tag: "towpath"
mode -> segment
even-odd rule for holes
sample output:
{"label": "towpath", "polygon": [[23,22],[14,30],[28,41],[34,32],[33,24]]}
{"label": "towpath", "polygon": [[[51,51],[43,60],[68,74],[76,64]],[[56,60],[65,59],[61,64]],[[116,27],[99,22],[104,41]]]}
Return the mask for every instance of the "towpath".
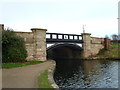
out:
{"label": "towpath", "polygon": [[46,62],[38,64],[26,66],[17,68],[7,69],[2,69],[2,88],[38,88],[38,77],[39,75],[42,71],[47,69],[52,66],[52,62],[50,61],[46,61]]}

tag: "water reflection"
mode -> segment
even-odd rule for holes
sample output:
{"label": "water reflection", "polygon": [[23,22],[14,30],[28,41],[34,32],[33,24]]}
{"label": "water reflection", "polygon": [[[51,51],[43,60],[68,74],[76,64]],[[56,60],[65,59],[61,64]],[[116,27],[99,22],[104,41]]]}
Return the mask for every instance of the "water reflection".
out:
{"label": "water reflection", "polygon": [[70,60],[58,59],[60,60],[56,60],[56,70],[54,76],[55,82],[58,84],[60,88],[118,88],[118,61],[99,60]]}

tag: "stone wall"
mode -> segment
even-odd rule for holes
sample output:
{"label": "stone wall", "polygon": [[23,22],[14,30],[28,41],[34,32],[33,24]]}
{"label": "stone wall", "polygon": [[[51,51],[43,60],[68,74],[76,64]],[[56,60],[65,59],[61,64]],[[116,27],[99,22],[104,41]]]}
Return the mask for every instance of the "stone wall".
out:
{"label": "stone wall", "polygon": [[3,30],[4,28],[4,24],[0,24],[0,30]]}
{"label": "stone wall", "polygon": [[101,38],[91,37],[91,56],[95,56],[94,55],[98,54],[100,49],[104,48],[104,38]]}
{"label": "stone wall", "polygon": [[33,45],[33,40],[34,42],[33,37],[33,33],[31,32],[15,32],[15,33],[23,38],[24,38],[26,48],[28,56],[26,59],[26,60],[31,61],[29,60],[34,60],[34,58],[33,55],[34,57],[33,52],[33,48],[34,50]]}
{"label": "stone wall", "polygon": [[[92,34],[88,33],[82,33],[82,38],[84,43],[82,44],[83,50],[83,57],[87,58],[88,57],[94,56],[99,53],[100,49],[105,48],[106,48],[106,43],[107,45],[108,46],[108,40],[107,40],[103,38],[93,37],[89,36]],[[107,47],[107,48],[108,48],[108,47]]]}
{"label": "stone wall", "polygon": [[25,44],[27,51],[28,57],[25,59],[29,61],[31,60],[44,61],[46,60],[46,31],[48,30],[45,29],[35,28],[30,29],[33,31],[31,32],[15,32],[16,34],[24,38]]}
{"label": "stone wall", "polygon": [[83,49],[83,57],[86,58],[90,56],[91,56],[91,41],[90,43],[91,39],[90,35],[92,34],[86,33],[82,33],[82,37],[83,43],[82,45]]}

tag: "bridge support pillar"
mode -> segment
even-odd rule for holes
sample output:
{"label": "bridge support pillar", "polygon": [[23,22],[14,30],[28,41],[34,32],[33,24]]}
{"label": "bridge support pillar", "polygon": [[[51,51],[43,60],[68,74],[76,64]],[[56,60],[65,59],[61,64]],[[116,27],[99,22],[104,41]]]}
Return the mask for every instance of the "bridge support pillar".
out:
{"label": "bridge support pillar", "polygon": [[89,33],[82,33],[82,39],[84,43],[82,44],[83,50],[83,57],[86,58],[90,56],[91,56],[91,39],[90,35],[92,34]]}
{"label": "bridge support pillar", "polygon": [[48,30],[44,29],[37,28],[33,28],[31,29],[33,33],[33,41],[34,39],[33,44],[34,44],[33,47],[33,54],[34,60],[39,61],[45,61],[46,59],[46,31]]}

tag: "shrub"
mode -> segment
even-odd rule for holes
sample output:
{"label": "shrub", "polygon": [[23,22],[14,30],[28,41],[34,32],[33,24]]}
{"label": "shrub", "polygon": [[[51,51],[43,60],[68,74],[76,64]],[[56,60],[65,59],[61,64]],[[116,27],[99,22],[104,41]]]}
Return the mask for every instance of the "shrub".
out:
{"label": "shrub", "polygon": [[25,60],[27,56],[27,51],[26,51],[24,39],[19,36],[18,36],[11,30],[2,30],[2,61],[3,63],[12,62],[21,62],[25,61]]}
{"label": "shrub", "polygon": [[106,50],[107,51],[109,50],[105,48],[102,48],[102,50],[101,48],[98,54],[98,55],[105,54]]}

